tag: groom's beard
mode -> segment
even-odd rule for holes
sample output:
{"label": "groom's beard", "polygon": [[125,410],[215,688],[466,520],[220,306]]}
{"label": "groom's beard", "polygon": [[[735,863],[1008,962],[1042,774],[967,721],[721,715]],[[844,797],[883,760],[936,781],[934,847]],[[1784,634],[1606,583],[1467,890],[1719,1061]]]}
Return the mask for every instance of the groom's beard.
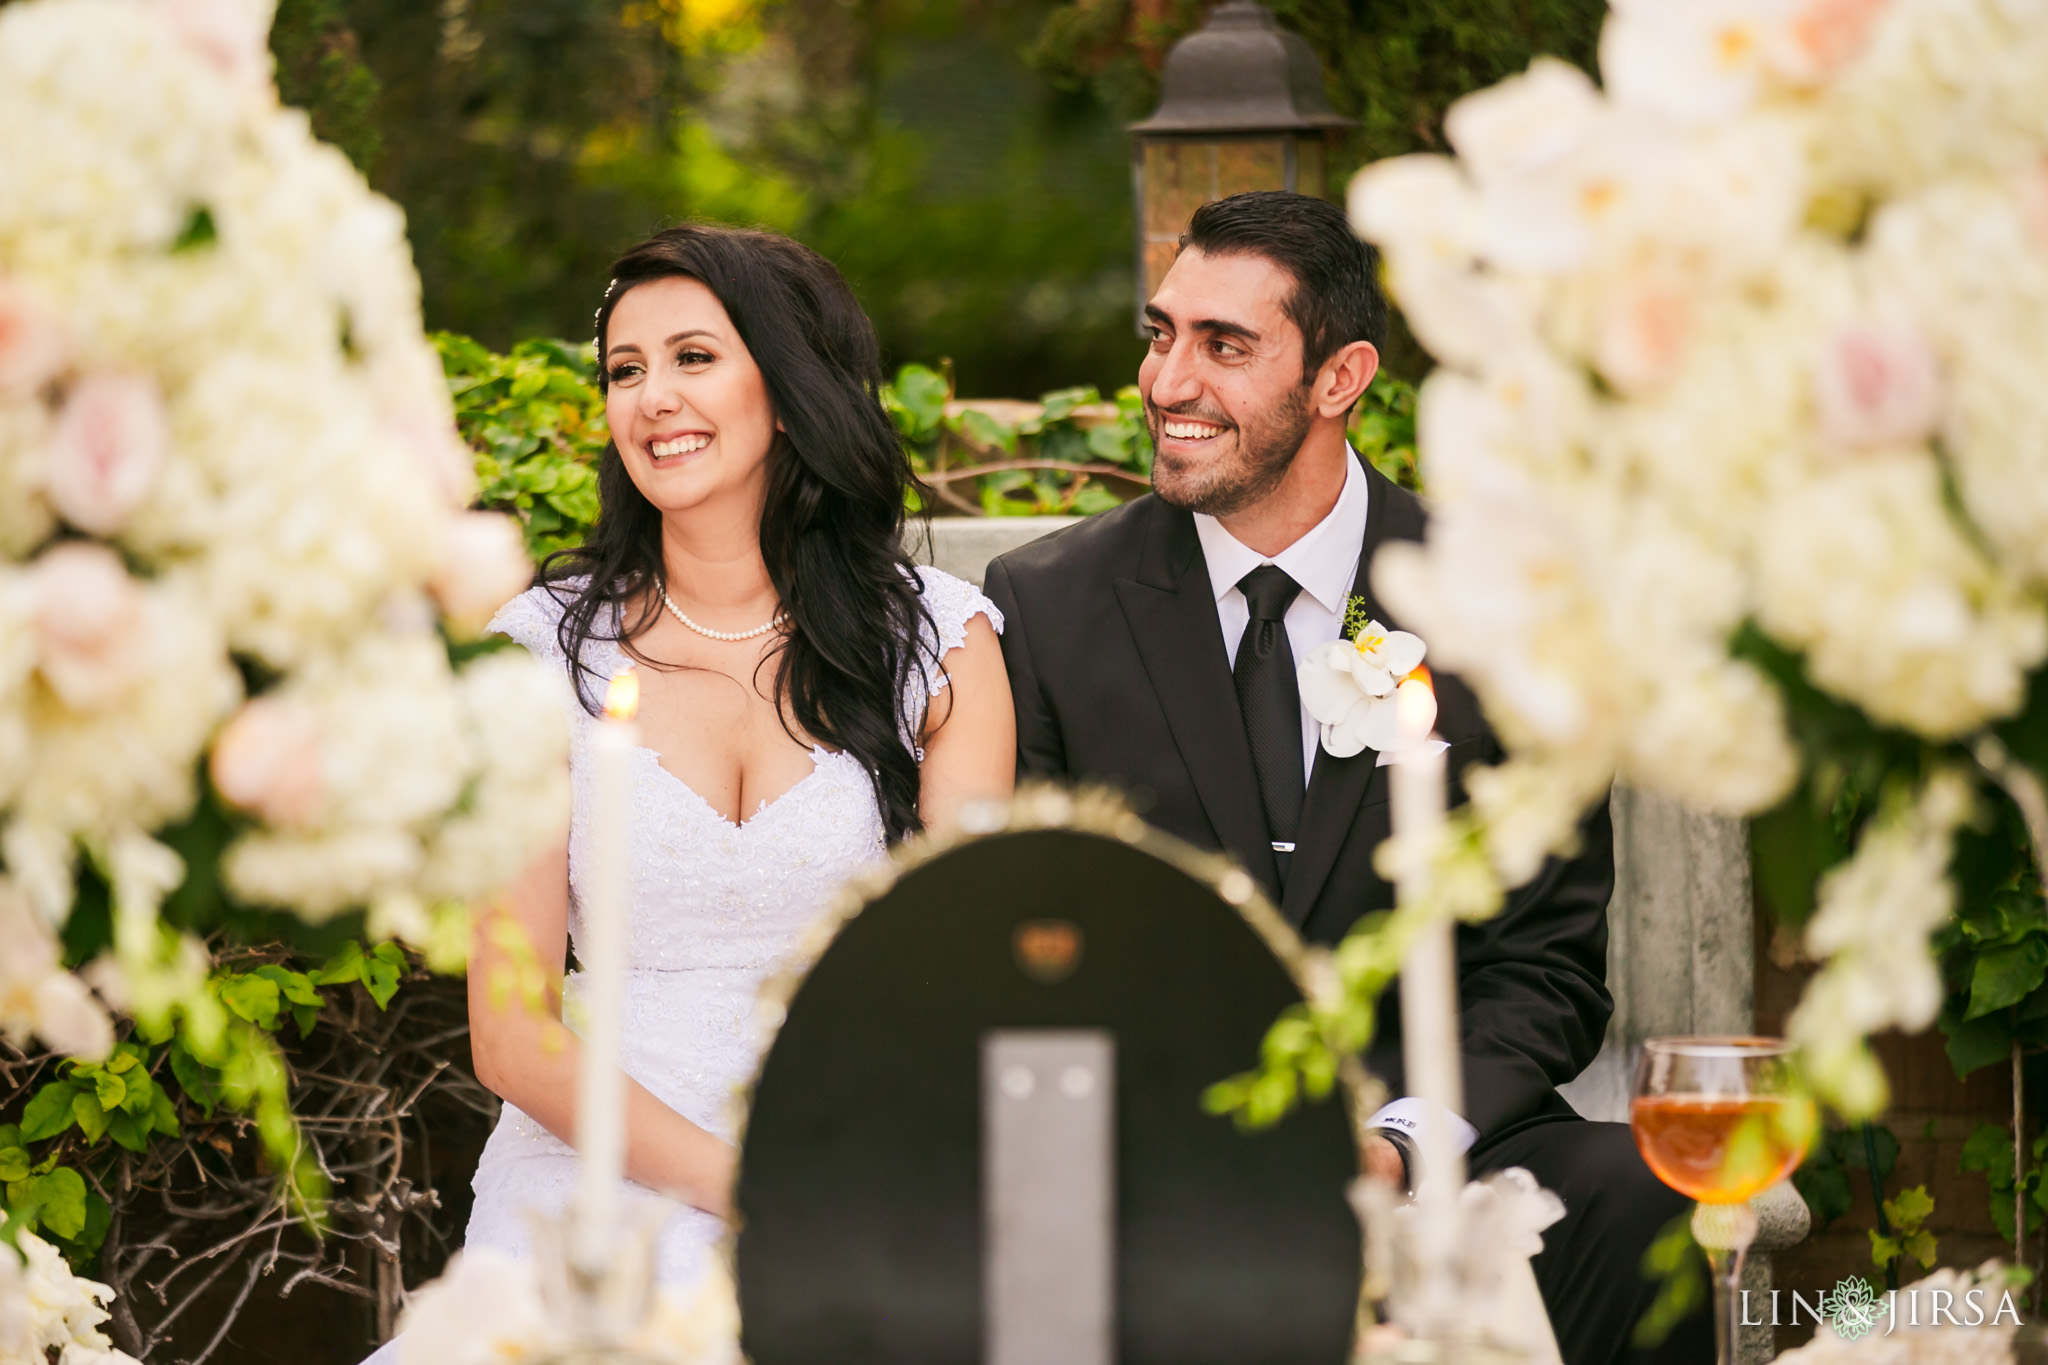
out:
{"label": "groom's beard", "polygon": [[[1176,508],[1221,517],[1233,515],[1263,500],[1284,478],[1313,424],[1307,387],[1291,388],[1286,397],[1251,423],[1241,427],[1198,403],[1181,404],[1169,410],[1145,406],[1155,452],[1151,489],[1161,500]],[[1168,417],[1186,418],[1227,428],[1215,442],[1226,447],[1220,454],[1197,462],[1162,450],[1162,425]]]}

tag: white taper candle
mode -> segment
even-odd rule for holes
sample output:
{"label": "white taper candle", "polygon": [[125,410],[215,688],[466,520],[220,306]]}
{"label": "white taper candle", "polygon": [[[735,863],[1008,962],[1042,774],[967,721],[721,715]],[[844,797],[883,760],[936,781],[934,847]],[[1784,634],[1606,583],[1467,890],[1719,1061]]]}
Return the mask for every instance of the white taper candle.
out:
{"label": "white taper candle", "polygon": [[580,999],[584,1025],[577,1091],[576,1144],[582,1160],[574,1214],[572,1251],[579,1269],[595,1276],[607,1267],[619,1222],[626,1147],[626,1086],[620,1058],[621,1016],[629,906],[630,761],[639,739],[632,718],[637,708],[638,678],[629,667],[612,679],[603,716],[591,736],[591,843],[587,896],[579,900]]}
{"label": "white taper candle", "polygon": [[[1426,1310],[1451,1303],[1448,1283],[1440,1278],[1455,1236],[1457,1203],[1465,1182],[1464,1163],[1450,1116],[1463,1114],[1455,926],[1440,917],[1419,931],[1404,956],[1400,979],[1405,1090],[1422,1104],[1416,1191],[1420,1221],[1417,1249],[1424,1261]],[[1390,764],[1392,832],[1404,843],[1405,867],[1397,892],[1402,904],[1412,904],[1426,892],[1426,874],[1415,856],[1442,830],[1446,807],[1446,755],[1440,744],[1426,743],[1412,749]]]}

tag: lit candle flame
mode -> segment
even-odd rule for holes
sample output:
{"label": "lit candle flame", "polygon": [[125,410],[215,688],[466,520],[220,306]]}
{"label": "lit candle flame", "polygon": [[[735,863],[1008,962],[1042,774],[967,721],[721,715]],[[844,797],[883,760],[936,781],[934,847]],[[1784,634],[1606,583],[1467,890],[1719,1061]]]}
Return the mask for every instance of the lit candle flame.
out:
{"label": "lit candle flame", "polygon": [[603,710],[606,719],[616,721],[631,721],[636,716],[639,700],[639,682],[636,669],[628,665],[610,679]]}
{"label": "lit candle flame", "polygon": [[1425,665],[1418,665],[1398,686],[1395,696],[1397,715],[1402,733],[1416,740],[1426,738],[1433,730],[1439,712],[1430,671]]}

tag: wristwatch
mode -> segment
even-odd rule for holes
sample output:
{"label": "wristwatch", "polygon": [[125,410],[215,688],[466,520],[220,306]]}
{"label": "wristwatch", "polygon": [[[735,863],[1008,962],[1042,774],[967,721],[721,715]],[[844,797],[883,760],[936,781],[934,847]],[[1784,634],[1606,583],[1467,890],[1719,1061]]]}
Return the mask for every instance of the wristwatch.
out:
{"label": "wristwatch", "polygon": [[1400,1160],[1402,1169],[1401,1189],[1404,1194],[1412,1195],[1414,1191],[1415,1145],[1411,1136],[1403,1130],[1392,1127],[1378,1127],[1368,1130],[1384,1137],[1395,1150]]}

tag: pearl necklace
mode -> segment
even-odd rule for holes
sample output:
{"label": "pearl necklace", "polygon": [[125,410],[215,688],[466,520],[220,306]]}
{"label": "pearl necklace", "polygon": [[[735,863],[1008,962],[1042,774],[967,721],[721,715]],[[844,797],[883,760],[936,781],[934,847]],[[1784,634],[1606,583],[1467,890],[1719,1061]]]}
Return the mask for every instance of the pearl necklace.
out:
{"label": "pearl necklace", "polygon": [[770,620],[752,629],[740,632],[725,632],[708,628],[696,622],[681,610],[668,595],[664,585],[657,583],[657,589],[664,605],[687,628],[705,637],[725,642],[737,642],[755,638],[781,625],[786,619],[786,614],[778,610]]}

